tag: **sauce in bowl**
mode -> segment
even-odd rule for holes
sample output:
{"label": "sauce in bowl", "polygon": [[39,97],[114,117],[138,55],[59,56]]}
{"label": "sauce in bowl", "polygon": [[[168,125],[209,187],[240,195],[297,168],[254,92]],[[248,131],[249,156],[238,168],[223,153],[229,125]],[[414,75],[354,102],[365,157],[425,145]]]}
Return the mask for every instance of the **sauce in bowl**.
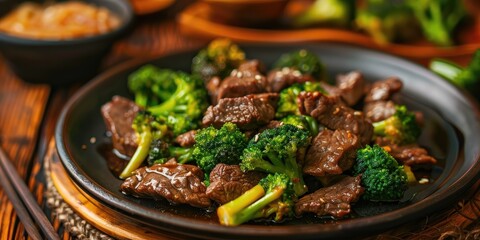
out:
{"label": "sauce in bowl", "polygon": [[76,1],[65,2],[49,4],[40,4],[29,2],[23,3],[0,20],[0,32],[22,37],[37,39],[59,40],[85,37],[102,34],[111,31],[120,26],[121,20],[104,7],[98,7],[87,3]]}

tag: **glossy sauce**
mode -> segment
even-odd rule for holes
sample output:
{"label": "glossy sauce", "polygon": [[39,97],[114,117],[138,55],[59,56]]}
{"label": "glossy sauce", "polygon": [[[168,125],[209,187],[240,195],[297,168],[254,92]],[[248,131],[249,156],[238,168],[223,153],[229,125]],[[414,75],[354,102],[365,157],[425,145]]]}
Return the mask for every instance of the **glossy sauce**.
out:
{"label": "glossy sauce", "polygon": [[119,18],[110,12],[108,9],[77,1],[69,1],[60,3],[48,4],[42,4],[27,2],[20,5],[0,20],[0,32],[4,32],[16,36],[37,39],[46,39],[57,40],[78,38],[102,34],[111,31],[119,26],[121,22]]}

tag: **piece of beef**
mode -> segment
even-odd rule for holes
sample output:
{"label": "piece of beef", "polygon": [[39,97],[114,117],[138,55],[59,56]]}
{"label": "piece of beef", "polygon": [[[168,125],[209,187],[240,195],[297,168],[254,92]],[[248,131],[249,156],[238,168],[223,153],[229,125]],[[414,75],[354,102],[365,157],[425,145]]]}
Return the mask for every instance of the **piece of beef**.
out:
{"label": "piece of beef", "polygon": [[372,84],[366,94],[364,102],[367,103],[377,101],[383,101],[390,100],[393,94],[398,92],[402,89],[403,85],[402,81],[396,77],[391,77],[387,79],[386,80],[378,81]]}
{"label": "piece of beef", "polygon": [[324,91],[325,91],[327,95],[333,97],[337,97],[341,98],[342,93],[341,89],[336,86],[331,85],[328,83],[323,81],[319,83],[321,84],[320,85]]}
{"label": "piece of beef", "polygon": [[351,168],[354,163],[356,155],[356,150],[361,146],[357,136],[346,130],[336,130],[334,131],[325,129],[316,136],[313,141],[307,152],[303,169],[303,173],[315,176],[319,176],[338,175]]}
{"label": "piece of beef", "polygon": [[179,164],[174,160],[170,160],[163,164],[156,164],[150,167],[143,167],[135,170],[133,175],[127,178],[121,186],[121,191],[125,194],[131,195],[137,197],[144,197],[156,199],[165,199],[174,204],[188,204],[195,207],[205,208],[211,206],[211,201],[206,195],[206,187],[203,182],[204,174],[201,169],[196,166],[187,164]]}
{"label": "piece of beef", "polygon": [[293,68],[286,67],[279,69],[272,69],[267,76],[267,92],[279,92],[283,89],[288,87],[296,83],[303,83],[309,81],[314,81],[315,79],[310,75],[306,74],[302,74],[299,70]]}
{"label": "piece of beef", "polygon": [[113,147],[121,154],[132,157],[138,145],[137,142],[137,135],[132,127],[132,124],[135,117],[140,109],[134,102],[126,98],[119,96],[114,96],[111,101],[105,104],[101,108],[101,112],[108,131],[111,132],[112,136]]}
{"label": "piece of beef", "polygon": [[354,177],[346,176],[333,185],[319,189],[313,193],[303,196],[295,205],[295,214],[300,215],[303,213],[310,212],[314,213],[318,216],[332,216],[336,218],[340,218],[351,213],[351,203],[357,201],[363,193],[364,191],[360,184],[361,180],[361,176]]}
{"label": "piece of beef", "polygon": [[342,100],[349,106],[353,106],[362,98],[364,94],[364,90],[366,83],[362,74],[358,71],[354,71],[344,75],[338,75],[336,79],[336,85],[339,90],[340,88]]}
{"label": "piece of beef", "polygon": [[364,113],[366,118],[370,120],[372,122],[378,122],[386,119],[390,117],[394,114],[396,110],[395,103],[392,101],[373,101],[375,102],[370,102],[365,104],[363,110]]}
{"label": "piece of beef", "polygon": [[254,187],[266,174],[254,171],[243,172],[238,165],[229,165],[221,163],[217,164],[210,174],[210,184],[207,189],[206,193],[209,198],[214,201],[220,204],[224,204],[231,201],[235,199],[244,193],[248,190]]}
{"label": "piece of beef", "polygon": [[217,105],[209,107],[206,111],[203,119],[202,120],[203,125],[208,126],[212,125],[217,128],[220,128],[224,123],[229,122],[235,123],[240,129],[246,130],[253,129],[268,123],[274,118],[276,106],[279,96],[275,93],[266,93],[264,94],[253,94],[242,97],[234,98],[224,98],[219,101]]}
{"label": "piece of beef", "polygon": [[261,63],[257,60],[251,60],[240,65],[239,68],[232,71],[229,77],[225,78],[220,84],[217,91],[217,98],[216,102],[223,98],[231,98],[242,97],[251,94],[263,93],[267,92],[267,81],[264,75],[262,75],[260,71],[261,67]]}
{"label": "piece of beef", "polygon": [[195,138],[196,130],[192,130],[185,133],[178,135],[175,139],[175,143],[182,147],[190,147],[194,145],[195,143]]}
{"label": "piece of beef", "polygon": [[357,111],[347,106],[337,97],[330,97],[318,92],[301,92],[298,97],[297,102],[301,113],[309,115],[316,119],[321,124],[330,129],[340,129],[347,130],[354,134],[358,135],[361,145],[368,144],[371,140],[373,133],[373,126],[364,116],[363,112]]}
{"label": "piece of beef", "polygon": [[217,76],[213,76],[208,82],[206,82],[205,86],[207,90],[208,94],[210,98],[211,103],[214,105],[217,103],[217,99],[218,91],[220,85],[222,81],[223,80],[219,77]]}
{"label": "piece of beef", "polygon": [[417,144],[399,145],[391,143],[390,141],[384,138],[375,138],[375,143],[382,147],[393,156],[396,160],[402,164],[411,166],[414,165],[420,165],[424,164],[429,165],[433,165],[437,163],[437,160],[429,154],[427,150],[421,147]]}

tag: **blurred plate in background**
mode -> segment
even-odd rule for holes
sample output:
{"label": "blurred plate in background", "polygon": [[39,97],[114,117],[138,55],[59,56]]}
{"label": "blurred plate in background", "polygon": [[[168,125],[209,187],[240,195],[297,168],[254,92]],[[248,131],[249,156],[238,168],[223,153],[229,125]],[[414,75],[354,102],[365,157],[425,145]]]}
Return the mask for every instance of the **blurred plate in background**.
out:
{"label": "blurred plate in background", "polygon": [[[431,59],[437,57],[448,59],[456,62],[460,64],[466,64],[470,59],[475,50],[480,49],[480,23],[476,24],[469,29],[461,32],[459,36],[462,43],[458,45],[450,47],[439,47],[423,41],[412,44],[398,44],[394,43],[385,45],[378,44],[372,38],[365,34],[350,30],[330,28],[318,28],[318,27],[295,29],[286,27],[281,24],[273,24],[268,27],[248,27],[228,24],[212,17],[211,8],[208,1],[200,1],[186,8],[178,17],[178,22],[183,33],[188,35],[210,39],[221,37],[229,38],[238,42],[259,42],[264,43],[275,42],[282,43],[305,42],[334,42],[345,43],[374,49],[390,53],[399,56],[407,58],[422,64],[428,64]],[[291,1],[285,10],[286,16],[299,12],[301,8],[304,8],[305,1]]]}

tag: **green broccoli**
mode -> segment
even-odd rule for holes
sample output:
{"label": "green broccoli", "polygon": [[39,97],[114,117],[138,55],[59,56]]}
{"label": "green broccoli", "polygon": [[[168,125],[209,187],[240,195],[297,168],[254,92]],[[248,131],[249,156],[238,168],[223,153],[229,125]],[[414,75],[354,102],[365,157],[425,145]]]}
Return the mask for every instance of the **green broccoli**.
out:
{"label": "green broccoli", "polygon": [[365,190],[362,198],[366,200],[381,201],[387,201],[398,200],[402,198],[408,186],[407,175],[404,170],[403,166],[399,165],[395,159],[391,155],[378,145],[371,146],[367,145],[367,146],[357,151],[357,157],[356,162],[353,167],[353,173],[355,176],[361,174],[361,182]]}
{"label": "green broccoli", "polygon": [[303,83],[297,83],[292,85],[287,88],[283,89],[279,94],[279,99],[275,116],[277,118],[282,118],[289,115],[300,115],[300,110],[297,104],[297,98],[300,92],[304,91],[309,92],[319,91],[320,92],[325,93],[319,82],[307,82]]}
{"label": "green broccoli", "polygon": [[240,166],[243,171],[256,170],[271,173],[284,173],[292,180],[294,187],[294,191],[298,197],[307,191],[303,178],[302,168],[297,160],[297,157],[303,157],[305,150],[310,143],[311,138],[307,130],[301,129],[289,124],[284,124],[279,127],[271,129],[267,129],[250,140],[241,157],[241,161]]}
{"label": "green broccoli", "polygon": [[383,136],[391,141],[396,144],[407,144],[416,142],[421,133],[421,129],[416,121],[416,117],[415,113],[408,111],[407,107],[403,105],[400,105],[396,107],[394,115],[382,121],[373,123],[374,131],[374,136]]}
{"label": "green broccoli", "polygon": [[199,124],[204,112],[209,105],[206,91],[200,78],[181,72],[176,72],[173,77],[173,81],[177,88],[172,92],[170,97],[158,105],[148,107],[147,110],[156,116],[164,118],[164,120],[171,128],[175,136],[190,130],[198,128]]}
{"label": "green broccoli", "polygon": [[293,18],[293,25],[297,27],[305,27],[314,25],[318,26],[333,27],[349,27],[355,15],[356,5],[356,0],[317,0],[303,12]]}
{"label": "green broccoli", "polygon": [[243,50],[237,45],[228,39],[215,39],[205,48],[199,51],[197,55],[193,58],[192,63],[192,74],[196,74],[200,76],[204,81],[209,81],[213,76],[217,76],[223,79],[224,78],[230,75],[231,71],[239,66],[243,62],[245,61],[245,54]]}
{"label": "green broccoli", "polygon": [[226,122],[220,129],[216,129],[212,126],[201,129],[195,134],[195,143],[193,146],[193,150],[192,155],[199,167],[207,174],[219,163],[223,163],[232,165],[239,164],[241,156],[245,147],[247,146],[248,142],[247,138],[234,123]]}
{"label": "green broccoli", "polygon": [[470,61],[467,67],[464,68],[450,61],[441,59],[434,59],[430,64],[430,69],[434,72],[438,74],[451,82],[456,85],[470,92],[479,99],[480,97],[480,50],[477,50]]}
{"label": "green broccoli", "polygon": [[465,8],[463,5],[463,1],[441,0],[407,0],[408,3],[413,10],[415,15],[419,22],[427,39],[441,46],[448,46],[453,45],[454,41],[453,38],[454,32],[459,24],[467,15]]}
{"label": "green broccoli", "polygon": [[318,80],[324,80],[326,73],[325,66],[317,55],[305,49],[298,50],[288,53],[281,55],[279,59],[274,63],[274,68],[282,68],[286,67],[293,68],[299,71],[303,74],[307,74]]}
{"label": "green broccoli", "polygon": [[175,158],[178,163],[183,164],[191,161],[192,159],[193,148],[189,147],[185,147],[175,146],[166,142],[162,139],[156,139],[151,143],[149,152],[147,160],[149,165],[157,164],[161,164],[167,162],[170,158]]}
{"label": "green broccoli", "polygon": [[279,120],[284,124],[290,124],[295,126],[299,128],[308,130],[310,132],[310,136],[315,137],[319,132],[319,127],[318,123],[313,117],[305,115],[287,115],[287,116]]}
{"label": "green broccoli", "polygon": [[157,121],[157,119],[148,112],[142,111],[137,114],[134,120],[132,126],[138,135],[138,146],[134,154],[122,172],[119,177],[122,179],[124,179],[131,176],[132,172],[138,168],[148,156],[150,150],[150,146],[155,139],[160,139],[168,135],[169,131],[167,126]]}
{"label": "green broccoli", "polygon": [[128,80],[128,87],[130,91],[134,94],[135,98],[135,103],[139,106],[144,107],[157,105],[169,98],[176,88],[175,83],[173,80],[175,75],[174,71],[166,69],[160,69],[152,65],[146,65],[129,75]]}
{"label": "green broccoli", "polygon": [[277,222],[281,221],[285,217],[292,216],[293,214],[294,201],[296,196],[292,188],[292,183],[288,176],[284,174],[276,173],[274,174],[270,174],[259,182],[259,184],[246,192],[239,197],[221,206],[217,209],[217,213],[221,225],[230,226],[236,226],[253,219],[263,218],[267,218],[274,214],[275,214],[274,220]]}
{"label": "green broccoli", "polygon": [[421,36],[421,28],[419,23],[415,17],[412,9],[403,1],[396,1],[394,2],[390,0],[383,1],[374,1],[370,0],[367,7],[360,9],[355,20],[355,23],[358,28],[367,32],[377,43],[384,44],[392,42],[406,42],[414,40],[420,36]]}

